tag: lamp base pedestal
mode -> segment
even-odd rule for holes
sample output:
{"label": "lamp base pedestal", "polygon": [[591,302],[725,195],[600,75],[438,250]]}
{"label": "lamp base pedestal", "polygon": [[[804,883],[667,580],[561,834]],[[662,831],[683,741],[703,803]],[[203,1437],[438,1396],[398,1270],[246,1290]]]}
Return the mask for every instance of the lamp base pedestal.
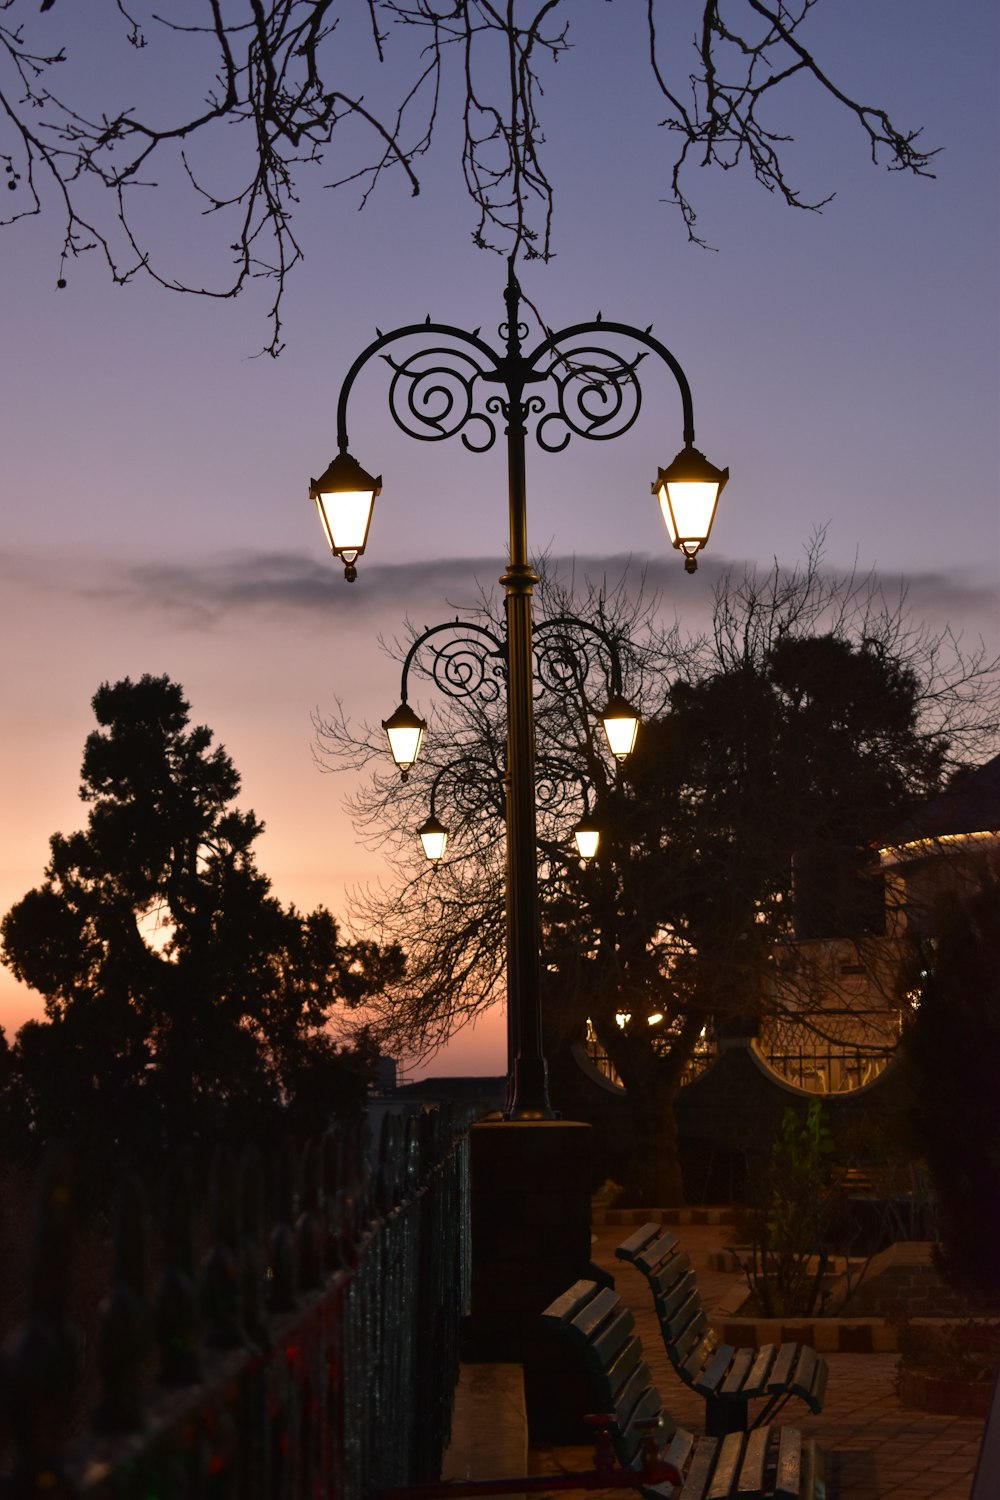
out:
{"label": "lamp base pedestal", "polygon": [[584,1412],[594,1410],[583,1370],[576,1367],[565,1346],[540,1325],[540,1315],[551,1302],[580,1278],[610,1279],[591,1264],[591,1126],[573,1121],[511,1121],[479,1123],[470,1134],[472,1287],[465,1351],[466,1359],[522,1363],[524,1367],[529,1426],[534,1439],[555,1442],[588,1441],[579,1419]]}

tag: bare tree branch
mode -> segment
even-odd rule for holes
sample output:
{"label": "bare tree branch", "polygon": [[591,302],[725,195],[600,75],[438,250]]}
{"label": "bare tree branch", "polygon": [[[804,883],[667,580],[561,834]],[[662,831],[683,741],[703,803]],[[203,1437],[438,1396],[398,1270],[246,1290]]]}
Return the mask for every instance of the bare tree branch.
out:
{"label": "bare tree branch", "polygon": [[[267,353],[281,351],[281,302],[286,280],[304,254],[293,223],[303,185],[320,169],[328,171],[328,187],[360,184],[362,206],[388,173],[402,173],[414,194],[420,191],[419,165],[439,131],[442,87],[452,67],[460,72],[464,100],[459,154],[463,180],[474,209],[473,242],[506,258],[551,258],[556,187],[547,160],[542,104],[547,71],[569,54],[573,7],[553,0],[367,0],[367,35],[337,0],[200,0],[205,20],[190,22],[150,9],[150,0],[105,0],[135,54],[177,44],[190,49],[190,66],[168,118],[112,98],[130,79],[111,75],[103,108],[84,105],[90,81],[55,36],[65,9],[28,0],[0,0],[0,158],[14,202],[2,225],[53,210],[63,221],[58,285],[76,258],[95,249],[118,284],[145,274],[165,288],[226,300],[260,279],[273,285]],[[671,109],[663,124],[680,141],[670,169],[670,200],[679,207],[690,238],[698,242],[695,211],[685,183],[692,162],[728,171],[747,163],[758,181],[796,208],[818,209],[829,197],[808,202],[788,179],[781,150],[791,138],[773,125],[767,110],[788,79],[806,77],[861,124],[874,161],[925,177],[934,153],[918,146],[919,130],[901,131],[883,108],[861,103],[835,81],[805,43],[810,12],[821,0],[737,0],[723,21],[718,0],[703,0],[684,97],[682,57],[663,58],[657,30],[658,0],[646,0],[651,80]],[[232,264],[214,284],[171,271],[142,217],[147,192],[179,170],[199,215],[220,220],[219,244],[228,246]],[[402,75],[396,100],[368,99],[355,84],[359,65],[375,79],[388,63]],[[201,107],[190,108],[189,88],[201,91]]]}

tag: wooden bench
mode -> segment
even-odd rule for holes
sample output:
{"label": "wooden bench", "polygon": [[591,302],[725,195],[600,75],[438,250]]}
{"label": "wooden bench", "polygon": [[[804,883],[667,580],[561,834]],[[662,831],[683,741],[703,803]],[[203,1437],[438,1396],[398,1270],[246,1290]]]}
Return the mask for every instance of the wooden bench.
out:
{"label": "wooden bench", "polygon": [[[616,1248],[617,1257],[635,1266],[646,1278],[651,1288],[666,1352],[679,1376],[706,1400],[706,1432],[719,1434],[744,1430],[764,1424],[793,1396],[801,1399],[814,1414],[821,1410],[829,1372],[826,1360],[808,1345],[792,1342],[741,1348],[722,1342],[708,1321],[689,1256],[680,1249],[676,1236],[655,1223],[647,1223]],[[748,1424],[749,1402],[758,1398],[764,1401],[753,1422]]]}
{"label": "wooden bench", "polygon": [[696,1436],[678,1427],[666,1412],[645,1361],[632,1315],[612,1288],[599,1288],[593,1281],[578,1281],[542,1313],[543,1322],[567,1338],[581,1351],[609,1420],[609,1434],[618,1460],[624,1468],[637,1469],[648,1456],[651,1441],[660,1459],[678,1470],[682,1477],[680,1488],[669,1483],[638,1487],[647,1500],[823,1500],[825,1489],[823,1457],[816,1444],[791,1427],[756,1426],[751,1432]]}

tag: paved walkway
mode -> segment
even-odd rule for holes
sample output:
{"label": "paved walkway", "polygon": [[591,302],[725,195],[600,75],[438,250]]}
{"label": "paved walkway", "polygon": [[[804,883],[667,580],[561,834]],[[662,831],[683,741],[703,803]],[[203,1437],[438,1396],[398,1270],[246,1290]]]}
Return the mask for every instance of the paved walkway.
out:
{"label": "paved walkway", "polygon": [[[811,1416],[799,1402],[793,1421],[807,1434],[815,1437],[827,1455],[830,1500],[968,1500],[984,1424],[976,1421],[917,1412],[903,1406],[893,1388],[897,1354],[829,1354],[830,1376],[822,1414]],[[597,1231],[593,1258],[614,1272],[618,1292],[633,1311],[650,1367],[665,1404],[683,1425],[701,1427],[704,1404],[675,1374],[664,1351],[647,1283],[634,1268],[614,1258],[615,1246],[631,1232],[630,1228],[613,1227]],[[706,1306],[711,1311],[733,1287],[737,1275],[707,1269],[707,1253],[725,1243],[725,1226],[682,1225],[673,1230],[692,1258]],[[793,1407],[787,1406],[782,1420],[789,1420]]]}
{"label": "paved walkway", "polygon": [[[981,1422],[917,1412],[903,1406],[894,1390],[895,1354],[830,1354],[830,1379],[822,1414],[811,1416],[800,1403],[793,1420],[805,1433],[815,1436],[827,1455],[828,1500],[969,1500],[982,1431]],[[519,1472],[542,1473],[591,1467],[591,1449],[531,1447],[526,1470],[521,1468],[516,1419],[508,1425],[505,1448],[494,1445],[495,1412],[499,1403],[514,1412],[518,1398],[508,1385],[512,1367],[480,1367],[474,1381],[464,1380],[456,1418],[456,1450],[471,1432],[476,1451],[470,1464],[468,1452],[451,1471],[485,1476]],[[682,1425],[701,1429],[705,1404],[677,1378],[663,1349],[648,1287],[637,1271],[614,1258],[614,1247],[632,1231],[626,1227],[598,1229],[593,1250],[595,1261],[613,1272],[619,1293],[634,1313],[646,1356],[665,1405]],[[692,1258],[707,1308],[711,1311],[734,1286],[734,1274],[708,1269],[707,1253],[725,1243],[725,1227],[695,1225],[678,1227],[675,1232]],[[582,1500],[584,1491],[561,1491],[562,1500]],[[607,1493],[610,1500],[634,1499],[634,1491]],[[498,1388],[491,1393],[486,1370],[495,1370]],[[499,1385],[505,1378],[508,1383],[501,1396]]]}

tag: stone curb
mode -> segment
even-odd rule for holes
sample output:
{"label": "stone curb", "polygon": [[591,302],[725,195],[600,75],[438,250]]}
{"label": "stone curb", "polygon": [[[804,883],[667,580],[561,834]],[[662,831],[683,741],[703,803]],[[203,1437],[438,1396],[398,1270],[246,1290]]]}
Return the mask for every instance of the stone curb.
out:
{"label": "stone curb", "polygon": [[898,1351],[898,1340],[896,1327],[884,1318],[769,1319],[720,1317],[715,1325],[722,1340],[736,1347],[756,1346],[786,1342],[804,1343],[821,1353],[889,1353]]}
{"label": "stone curb", "polygon": [[660,1209],[656,1208],[608,1208],[595,1206],[592,1210],[592,1223],[594,1227],[640,1226],[646,1223],[655,1222],[668,1225],[716,1225],[730,1223],[732,1219],[732,1210],[728,1208],[694,1207]]}

